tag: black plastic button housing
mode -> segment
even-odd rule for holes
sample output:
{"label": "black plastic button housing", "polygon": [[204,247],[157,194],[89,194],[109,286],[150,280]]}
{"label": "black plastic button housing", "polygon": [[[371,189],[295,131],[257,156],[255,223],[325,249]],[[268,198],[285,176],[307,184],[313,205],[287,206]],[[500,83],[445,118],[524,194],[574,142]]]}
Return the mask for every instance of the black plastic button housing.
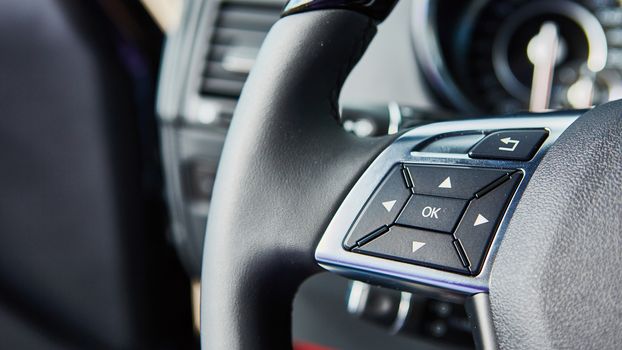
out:
{"label": "black plastic button housing", "polygon": [[424,147],[420,149],[416,151],[423,152],[442,153],[465,154],[478,142],[486,136],[481,133],[478,134],[450,135],[439,138],[429,143]]}
{"label": "black plastic button housing", "polygon": [[464,266],[453,244],[453,236],[447,235],[421,230],[413,229],[395,225],[386,233],[361,247],[354,248],[354,251],[395,260],[411,263],[415,263],[427,266],[450,270],[461,273],[468,274],[469,270]]}
{"label": "black plastic button housing", "polygon": [[452,233],[462,214],[467,203],[467,200],[420,195],[413,195],[396,221],[397,224],[447,233]]}
{"label": "black plastic button housing", "polygon": [[469,154],[470,158],[498,159],[515,160],[525,161],[531,160],[548,135],[548,131],[541,129],[539,130],[511,130],[494,132],[490,134],[473,147]]}
{"label": "black plastic button housing", "polygon": [[479,272],[493,235],[522,176],[522,171],[469,167],[410,164],[393,167],[378,187],[359,215],[343,244],[344,248],[356,252],[468,274],[475,275]]}
{"label": "black plastic button housing", "polygon": [[398,166],[393,168],[372,196],[360,214],[344,243],[345,249],[350,249],[356,245],[358,241],[371,234],[383,226],[387,226],[393,224],[397,216],[412,193],[406,186],[401,167]]}
{"label": "black plastic button housing", "polygon": [[461,243],[471,265],[470,269],[475,274],[479,271],[493,234],[496,230],[511,197],[522,176],[521,172],[516,172],[510,176],[510,178],[480,198],[475,199],[471,201],[454,235]]}
{"label": "black plastic button housing", "polygon": [[480,190],[503,176],[508,175],[510,171],[482,168],[452,167],[446,166],[408,165],[407,167],[414,185],[414,193],[419,194],[464,199],[471,199]]}

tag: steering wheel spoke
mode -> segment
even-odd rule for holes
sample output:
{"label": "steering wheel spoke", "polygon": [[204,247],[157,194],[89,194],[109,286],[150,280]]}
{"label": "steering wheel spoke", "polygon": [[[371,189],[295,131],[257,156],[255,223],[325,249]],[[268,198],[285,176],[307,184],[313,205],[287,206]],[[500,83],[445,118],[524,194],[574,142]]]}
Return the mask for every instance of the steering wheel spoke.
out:
{"label": "steering wheel spoke", "polygon": [[[361,139],[345,132],[339,125],[338,96],[343,82],[365,50],[375,32],[375,25],[394,1],[379,1],[382,15],[368,12],[363,1],[349,8],[346,1],[311,1],[312,7],[289,7],[290,15],[277,22],[266,39],[241,96],[224,147],[213,194],[205,242],[202,277],[201,340],[204,349],[281,349],[291,347],[291,306],[299,284],[322,267],[347,276],[392,287],[466,300],[479,347],[531,348],[572,347],[567,344],[598,344],[597,348],[620,348],[619,306],[607,310],[603,300],[619,305],[621,207],[622,124],[619,117],[622,102],[610,103],[588,112],[574,111],[429,124],[391,137]],[[619,330],[602,337],[581,330],[583,314]],[[581,246],[603,253],[611,266],[597,264],[597,258],[577,258]],[[578,294],[587,297],[590,305],[572,304]],[[458,145],[443,144],[443,139],[460,138]],[[585,269],[585,281],[576,281],[578,269]]]}
{"label": "steering wheel spoke", "polygon": [[[493,259],[499,247],[508,224],[526,186],[546,151],[572,122],[579,116],[580,112],[569,112],[566,116],[534,117],[470,120],[432,124],[414,129],[401,136],[378,156],[351,190],[328,226],[316,250],[316,259],[325,268],[351,276],[382,283],[389,279],[405,288],[444,293],[450,292],[466,296],[481,293],[488,293]],[[497,141],[499,147],[504,148],[505,134],[497,134],[496,130],[517,130],[511,134],[521,133],[525,130],[546,130],[546,139],[535,155],[527,160],[476,159],[464,153],[440,153],[427,151],[426,144],[431,140],[451,139],[452,135],[489,135]],[[390,201],[395,193],[383,198],[383,181],[396,167],[409,170],[410,198],[402,204],[402,209],[376,223],[390,228],[379,234],[369,230],[370,235],[362,237],[361,246],[350,249],[344,246],[361,221],[375,214],[371,210],[376,197]]]}

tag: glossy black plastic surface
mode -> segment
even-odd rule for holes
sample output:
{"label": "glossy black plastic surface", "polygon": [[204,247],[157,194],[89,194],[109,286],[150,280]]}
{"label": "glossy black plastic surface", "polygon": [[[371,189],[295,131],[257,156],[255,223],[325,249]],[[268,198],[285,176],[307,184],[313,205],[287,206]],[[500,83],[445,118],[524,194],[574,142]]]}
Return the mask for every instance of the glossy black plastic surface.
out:
{"label": "glossy black plastic surface", "polygon": [[548,135],[547,130],[513,130],[499,131],[492,133],[479,142],[470,152],[469,155],[472,158],[495,159],[514,160],[520,160],[524,161],[529,160],[533,157]]}
{"label": "glossy black plastic surface", "polygon": [[370,17],[379,22],[384,20],[389,14],[397,2],[397,0],[310,0],[290,0],[286,6],[282,15],[283,17],[298,13],[318,10],[333,9],[343,9],[355,11]]}
{"label": "glossy black plastic surface", "polygon": [[407,168],[414,183],[414,192],[418,194],[463,199],[472,199],[480,190],[494,182],[496,180],[509,173],[507,170],[488,169],[482,168],[466,167],[431,166],[425,165],[408,165]]}
{"label": "glossy black plastic surface", "polygon": [[455,237],[460,241],[467,256],[470,262],[470,270],[475,274],[479,271],[491,239],[505,211],[506,207],[515,190],[523,174],[519,171],[511,175],[511,178],[481,197],[471,201],[455,233]]}
{"label": "glossy black plastic surface", "polygon": [[410,196],[411,192],[406,186],[401,172],[401,168],[395,167],[389,174],[367,204],[354,225],[352,230],[348,237],[344,243],[344,247],[350,249],[355,246],[360,239],[382,227],[391,225],[404,206]]}
{"label": "glossy black plastic surface", "polygon": [[397,224],[412,227],[436,231],[451,234],[467,204],[466,200],[423,195],[413,195],[406,207],[397,220]]}
{"label": "glossy black plastic surface", "polygon": [[469,270],[464,266],[452,242],[454,238],[450,235],[442,234],[395,225],[388,232],[359,248],[355,248],[354,251],[375,256],[433,267],[468,274]]}

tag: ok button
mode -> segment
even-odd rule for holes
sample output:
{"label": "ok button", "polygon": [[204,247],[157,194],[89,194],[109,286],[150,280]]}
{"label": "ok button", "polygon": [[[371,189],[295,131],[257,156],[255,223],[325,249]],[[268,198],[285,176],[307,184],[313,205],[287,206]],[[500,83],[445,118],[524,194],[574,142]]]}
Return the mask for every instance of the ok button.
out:
{"label": "ok button", "polygon": [[467,202],[466,200],[422,195],[413,195],[403,211],[397,219],[396,224],[406,226],[437,231],[448,233],[452,233],[463,212]]}
{"label": "ok button", "polygon": [[427,206],[423,208],[422,212],[422,216],[426,217],[427,218],[433,218],[438,219],[438,213],[442,208]]}

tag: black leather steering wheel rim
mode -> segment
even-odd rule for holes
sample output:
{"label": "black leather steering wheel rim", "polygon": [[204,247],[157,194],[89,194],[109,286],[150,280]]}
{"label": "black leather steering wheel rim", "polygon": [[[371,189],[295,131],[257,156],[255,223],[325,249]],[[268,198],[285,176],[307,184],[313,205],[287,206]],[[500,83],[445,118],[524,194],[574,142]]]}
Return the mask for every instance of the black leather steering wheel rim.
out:
{"label": "black leather steering wheel rim", "polygon": [[303,280],[319,270],[314,258],[314,249],[331,216],[349,189],[375,156],[390,142],[392,138],[360,139],[347,133],[339,126],[337,100],[343,82],[368,45],[376,30],[373,20],[356,12],[338,9],[304,13],[285,17],[275,24],[265,41],[238,104],[224,147],[213,194],[205,243],[202,277],[201,327],[203,349],[281,349],[291,347],[291,305],[295,291]]}
{"label": "black leather steering wheel rim", "polygon": [[[201,319],[202,345],[204,349],[279,349],[291,347],[291,304],[297,288],[306,278],[319,270],[314,258],[314,250],[326,226],[348,191],[376,156],[391,142],[394,138],[358,139],[339,128],[337,100],[341,85],[366,48],[376,30],[375,18],[353,10],[305,8],[306,12],[285,17],[273,27],[265,42],[240,99],[225,145],[215,186],[206,237],[203,266]],[[617,318],[620,314],[621,260],[614,255],[621,249],[622,209],[621,194],[622,103],[616,102],[599,107],[583,116],[568,129],[545,157],[525,191],[494,265],[490,293],[492,313],[499,346],[510,349],[576,347],[620,348],[622,325]],[[607,251],[607,269],[596,263],[598,259],[583,259],[577,255],[581,246]],[[588,221],[577,216],[587,211],[598,220]],[[587,315],[593,319],[586,330],[581,328]],[[569,267],[558,267],[561,258]],[[569,238],[559,246],[554,243]],[[597,239],[585,241],[591,235]]]}
{"label": "black leather steering wheel rim", "polygon": [[622,100],[599,106],[583,115],[566,130],[547,153],[534,174],[513,216],[494,264],[491,278],[490,299],[496,337],[501,349],[542,349],[573,348],[618,349],[622,347],[622,303],[622,269],[622,257],[619,252],[622,247],[622,127]]}

